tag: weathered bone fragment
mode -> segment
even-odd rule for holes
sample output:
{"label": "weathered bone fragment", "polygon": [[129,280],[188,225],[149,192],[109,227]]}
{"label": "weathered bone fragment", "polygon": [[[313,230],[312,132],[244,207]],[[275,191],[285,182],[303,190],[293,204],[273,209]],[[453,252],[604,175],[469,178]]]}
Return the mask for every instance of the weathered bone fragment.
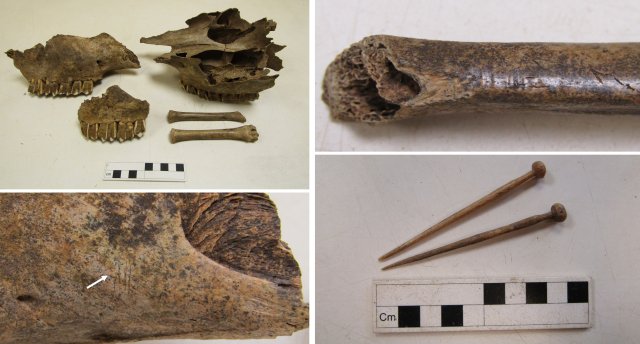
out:
{"label": "weathered bone fragment", "polygon": [[146,121],[149,111],[149,102],[137,99],[131,96],[116,85],[108,88],[105,94],[100,97],[94,97],[83,102],[78,111],[78,117],[82,134],[88,139],[92,140],[111,141],[117,140],[121,142],[143,136],[145,129]]}
{"label": "weathered bone fragment", "polygon": [[176,143],[184,141],[199,140],[235,140],[247,142],[254,142],[258,140],[259,135],[255,126],[251,125],[247,125],[230,129],[193,130],[189,130],[171,129],[170,134],[170,139],[171,143]]}
{"label": "weathered bone fragment", "polygon": [[28,92],[40,96],[75,96],[81,94],[87,95],[92,93],[94,84],[103,78],[106,73],[122,69],[135,68],[141,68],[137,56],[107,33],[103,33],[94,37],[88,38],[66,35],[57,35],[47,41],[45,46],[38,44],[32,48],[24,51],[10,50],[5,53],[14,60],[14,65],[18,68],[29,83]]}
{"label": "weathered bone fragment", "polygon": [[[4,214],[0,221],[0,344],[90,343],[121,342],[157,338],[232,339],[273,337],[291,334],[308,326],[308,305],[302,301],[300,269],[287,244],[280,240],[280,223],[275,206],[265,194],[126,194],[120,193],[54,194],[0,193],[0,208]],[[86,289],[103,275],[109,276],[108,280]]]}
{"label": "weathered bone fragment", "polygon": [[183,121],[230,121],[243,123],[246,122],[246,118],[241,113],[237,111],[231,112],[184,112],[172,110],[169,110],[167,117],[168,122],[171,123]]}
{"label": "weathered bone fragment", "polygon": [[323,84],[323,98],[335,119],[368,122],[386,122],[428,115],[476,112],[510,112],[524,110],[569,113],[620,114],[640,114],[640,43],[603,43],[595,44],[553,43],[478,43],[437,41],[379,35],[368,37],[346,49],[327,68]]}
{"label": "weathered bone fragment", "polygon": [[147,38],[141,38],[140,43],[172,46],[170,52],[156,58],[156,62],[168,64],[179,70],[182,87],[188,92],[209,100],[228,102],[242,102],[256,100],[260,92],[274,86],[277,75],[269,75],[269,69],[277,71],[282,69],[282,61],[275,54],[285,47],[273,43],[267,35],[276,28],[276,23],[266,18],[250,23],[242,19],[237,9],[229,9],[223,12],[203,13],[186,21],[188,28],[167,32],[161,35]]}

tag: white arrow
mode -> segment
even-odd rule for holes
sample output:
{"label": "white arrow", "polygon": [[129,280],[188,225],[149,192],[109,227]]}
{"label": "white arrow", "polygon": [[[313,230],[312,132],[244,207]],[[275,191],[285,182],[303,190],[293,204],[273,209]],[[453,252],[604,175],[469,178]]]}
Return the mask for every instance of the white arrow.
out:
{"label": "white arrow", "polygon": [[96,281],[85,288],[89,289],[98,284],[106,280],[109,276],[105,275],[104,274],[101,278]]}

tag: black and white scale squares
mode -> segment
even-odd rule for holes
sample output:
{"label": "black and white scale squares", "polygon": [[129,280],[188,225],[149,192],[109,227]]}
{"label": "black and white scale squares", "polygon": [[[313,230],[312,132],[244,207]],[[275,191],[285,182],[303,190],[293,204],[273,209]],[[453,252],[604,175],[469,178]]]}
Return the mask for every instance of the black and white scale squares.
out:
{"label": "black and white scale squares", "polygon": [[587,303],[589,297],[588,286],[588,282],[567,282],[567,299],[568,303]]}
{"label": "black and white scale squares", "polygon": [[147,162],[145,163],[107,163],[105,170],[104,180],[123,180],[158,181],[185,181],[185,167],[183,163],[153,163]]}
{"label": "black and white scale squares", "polygon": [[398,306],[398,327],[420,327],[420,306]]}
{"label": "black and white scale squares", "polygon": [[589,280],[551,278],[547,281],[540,279],[513,279],[454,280],[450,283],[444,283],[440,280],[430,281],[411,281],[407,282],[383,281],[375,284],[375,332],[420,332],[470,330],[541,329],[562,328],[586,328],[591,326],[592,308],[590,301],[590,284]]}
{"label": "black and white scale squares", "polygon": [[526,304],[547,304],[547,282],[530,282],[526,284]]}
{"label": "black and white scale squares", "polygon": [[442,305],[441,308],[441,327],[448,327],[463,326],[463,305]]}
{"label": "black and white scale squares", "polygon": [[484,297],[484,305],[490,305],[505,304],[505,283],[485,283],[483,287]]}

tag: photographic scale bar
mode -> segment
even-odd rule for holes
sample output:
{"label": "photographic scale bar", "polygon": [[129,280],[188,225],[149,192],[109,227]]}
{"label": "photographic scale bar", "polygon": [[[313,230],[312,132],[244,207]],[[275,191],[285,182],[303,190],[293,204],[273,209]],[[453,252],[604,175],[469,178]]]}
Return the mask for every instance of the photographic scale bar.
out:
{"label": "photographic scale bar", "polygon": [[454,331],[585,328],[591,327],[593,317],[592,284],[589,278],[499,278],[432,280],[375,280],[373,284],[374,332],[382,333]]}
{"label": "photographic scale bar", "polygon": [[106,164],[103,180],[108,181],[147,181],[170,182],[185,182],[185,167],[183,163],[159,163],[147,162],[135,163],[137,162],[121,163],[112,162]]}

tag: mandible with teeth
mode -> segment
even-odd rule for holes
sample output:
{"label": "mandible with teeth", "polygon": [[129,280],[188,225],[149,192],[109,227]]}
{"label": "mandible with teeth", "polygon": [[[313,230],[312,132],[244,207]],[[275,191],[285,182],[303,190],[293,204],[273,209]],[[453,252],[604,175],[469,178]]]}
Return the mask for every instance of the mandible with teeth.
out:
{"label": "mandible with teeth", "polygon": [[83,136],[91,140],[112,141],[117,140],[121,142],[127,140],[131,140],[135,137],[142,137],[145,130],[145,121],[149,112],[149,102],[137,99],[131,96],[116,85],[108,88],[105,94],[101,97],[94,97],[83,102],[78,111],[78,116]]}
{"label": "mandible with teeth", "polygon": [[40,96],[75,96],[81,94],[88,95],[92,93],[94,83],[100,80],[106,73],[121,69],[140,68],[140,64],[136,55],[107,33],[102,33],[96,36],[88,38],[66,35],[56,35],[46,42],[45,46],[39,44],[23,52],[16,50],[10,50],[5,53],[13,59],[15,67],[19,69],[29,83],[28,92]]}

